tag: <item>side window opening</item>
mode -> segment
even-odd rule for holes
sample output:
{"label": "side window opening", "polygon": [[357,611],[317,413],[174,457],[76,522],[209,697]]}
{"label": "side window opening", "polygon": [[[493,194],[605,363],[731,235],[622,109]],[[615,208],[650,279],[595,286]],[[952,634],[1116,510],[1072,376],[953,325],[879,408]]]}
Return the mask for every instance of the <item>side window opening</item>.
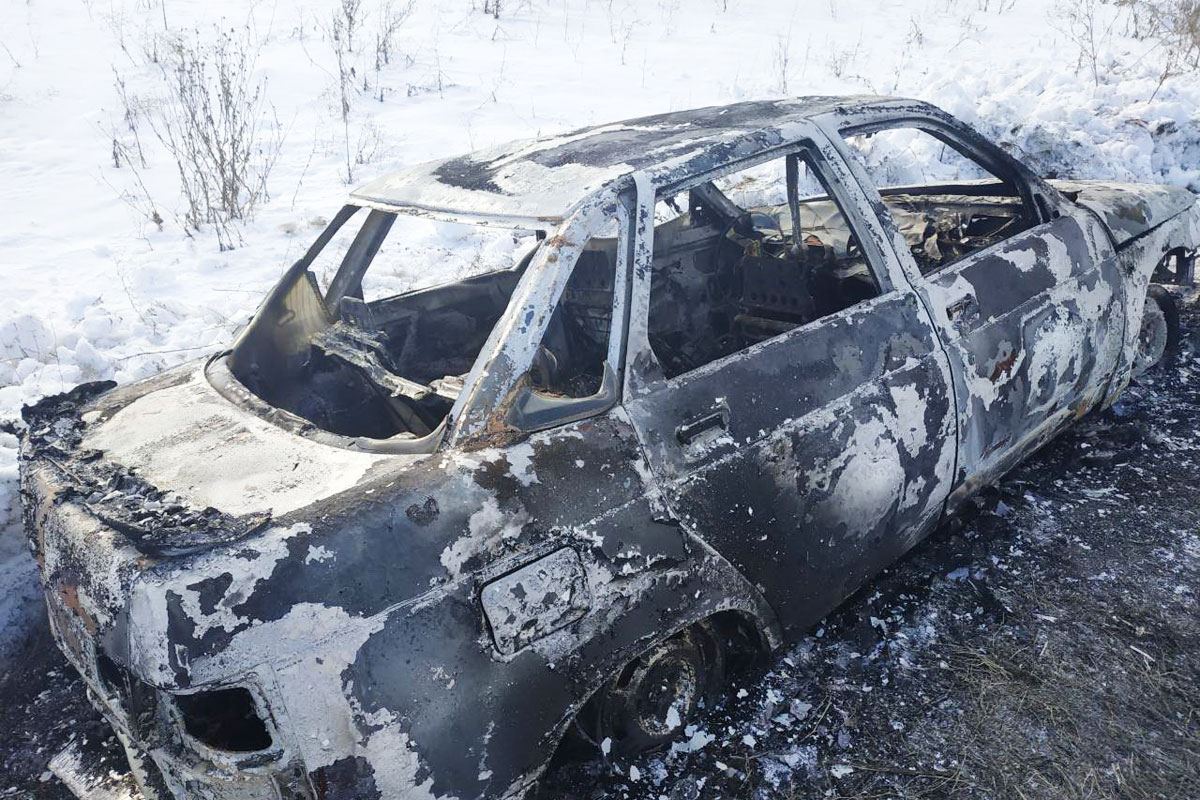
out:
{"label": "side window opening", "polygon": [[655,211],[654,251],[647,330],[649,343],[669,379],[880,295],[879,285],[838,202],[829,194],[807,151],[775,159],[699,185],[672,196],[659,196]]}
{"label": "side window opening", "polygon": [[530,375],[531,386],[540,394],[570,398],[590,397],[600,391],[612,328],[618,241],[615,220],[610,229],[590,240],[579,255],[540,345]]}
{"label": "side window opening", "polygon": [[621,224],[615,217],[580,250],[525,377],[517,388],[518,394],[508,411],[508,423],[517,429],[531,431],[553,427],[601,413],[617,401],[619,388],[615,363],[614,314],[624,301],[623,282],[618,273],[618,248],[629,246],[626,237],[621,235]]}
{"label": "side window opening", "polygon": [[912,125],[862,133],[850,132],[844,136],[873,181],[923,275],[929,275],[970,254],[1037,225],[1038,215],[1027,205],[1013,177],[997,175],[952,142]]}

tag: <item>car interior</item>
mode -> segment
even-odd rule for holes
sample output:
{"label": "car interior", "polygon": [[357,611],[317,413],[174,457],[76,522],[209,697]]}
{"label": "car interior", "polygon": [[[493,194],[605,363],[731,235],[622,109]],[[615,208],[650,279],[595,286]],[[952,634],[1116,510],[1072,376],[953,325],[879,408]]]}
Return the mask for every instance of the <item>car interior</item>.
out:
{"label": "car interior", "polygon": [[834,202],[824,197],[797,201],[795,210],[800,226],[794,227],[792,209],[788,204],[739,209],[711,182],[688,192],[688,211],[656,227],[648,329],[649,342],[667,378],[677,376],[877,295],[879,289],[855,238]]}
{"label": "car interior", "polygon": [[[833,202],[819,198],[800,204],[803,237],[793,235],[787,206],[738,210],[710,182],[688,192],[690,210],[656,227],[649,338],[669,377],[682,373],[877,294],[877,286]],[[336,314],[309,327],[306,346],[288,364],[243,357],[234,374],[258,396],[336,434],[376,438],[425,436],[435,429],[449,411],[475,358],[501,315],[532,256],[531,250],[515,268],[368,302],[350,292],[337,303]],[[588,243],[577,262],[535,358],[529,381],[542,394],[576,398],[590,396],[599,390],[611,327],[617,239],[596,237]],[[320,292],[311,275],[294,288],[313,304]]]}
{"label": "car interior", "polygon": [[[459,395],[469,371],[534,254],[536,245],[511,269],[481,274],[459,281],[367,301],[362,298],[362,273],[337,276],[348,288],[331,308],[311,272],[292,286],[294,308],[319,308],[325,313],[301,315],[307,322],[270,348],[240,341],[229,364],[240,381],[262,399],[333,433],[377,439],[425,437],[437,429]],[[795,188],[786,203],[740,207],[713,180],[664,201],[672,216],[655,227],[648,338],[667,378],[677,376],[880,294],[876,281],[842,212],[827,194],[800,199]],[[549,397],[586,398],[600,390],[611,327],[617,239],[593,238],[577,262],[535,358],[528,380],[534,391]],[[923,272],[931,272],[960,257],[1030,226],[1020,201],[1000,182],[976,181],[885,190],[884,199]],[[354,247],[371,254],[370,235],[387,236],[387,223],[373,214],[357,237]],[[372,234],[372,218],[383,233]]]}

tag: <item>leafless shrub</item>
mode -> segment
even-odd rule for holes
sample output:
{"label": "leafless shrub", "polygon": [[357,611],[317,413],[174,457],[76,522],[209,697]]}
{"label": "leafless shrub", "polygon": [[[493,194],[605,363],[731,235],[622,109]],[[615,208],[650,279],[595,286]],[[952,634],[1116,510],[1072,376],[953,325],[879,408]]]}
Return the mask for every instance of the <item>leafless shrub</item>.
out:
{"label": "leafless shrub", "polygon": [[1117,5],[1124,7],[1129,15],[1126,21],[1127,33],[1136,39],[1153,43],[1155,52],[1161,59],[1160,78],[1151,100],[1168,79],[1200,70],[1200,0],[1117,0]]}
{"label": "leafless shrub", "polygon": [[153,223],[161,230],[164,222],[157,205],[143,178],[143,171],[148,165],[140,134],[140,123],[146,112],[144,101],[130,93],[123,77],[114,68],[115,86],[121,105],[120,125],[113,121],[108,124],[98,123],[102,132],[110,143],[110,153],[114,169],[128,169],[133,177],[134,187],[117,190],[118,196],[141,216]]}
{"label": "leafless shrub", "polygon": [[364,17],[361,0],[341,0],[334,12],[334,19],[335,29],[340,30],[345,49],[352,53],[355,49],[354,44],[355,35],[362,25]]}
{"label": "leafless shrub", "polygon": [[630,42],[633,31],[638,27],[638,20],[632,19],[633,20],[622,21],[620,29],[620,63],[623,67],[626,63],[628,46]]}
{"label": "leafless shrub", "polygon": [[445,74],[443,70],[440,52],[440,44],[435,40],[434,47],[435,73],[436,89],[440,98],[444,96]]}
{"label": "leafless shrub", "polygon": [[355,165],[361,166],[374,162],[385,150],[383,134],[379,127],[371,120],[366,120],[359,128],[358,134],[354,148],[353,160]]}
{"label": "leafless shrub", "polygon": [[661,30],[664,38],[669,38],[674,34],[676,27],[676,17],[681,7],[681,0],[659,0],[659,6],[663,16],[662,26]]}
{"label": "leafless shrub", "polygon": [[266,80],[254,81],[251,37],[232,30],[217,30],[212,42],[203,41],[198,31],[191,37],[178,36],[169,40],[166,71],[168,99],[149,120],[155,133],[176,162],[186,209],[181,218],[187,230],[200,231],[205,224],[214,227],[222,251],[241,243],[237,223],[251,218],[257,205],[268,198],[267,179],[279,153],[281,138],[273,107],[265,99]]}
{"label": "leafless shrub", "polygon": [[978,41],[982,28],[974,21],[974,12],[969,12],[961,17],[958,22],[959,32],[959,37],[955,43],[950,49],[953,50],[970,40],[974,40]]}
{"label": "leafless shrub", "polygon": [[1087,68],[1091,74],[1096,86],[1100,84],[1100,52],[1111,38],[1113,22],[1106,24],[1098,17],[1102,0],[1060,0],[1055,10],[1062,23],[1063,32],[1078,50],[1077,69]]}
{"label": "leafless shrub", "polygon": [[[141,100],[130,93],[123,77],[114,69],[114,84],[121,104],[122,112],[121,119],[128,133],[128,137],[132,140],[132,147],[125,145],[122,140],[121,149],[127,152],[132,149],[136,153],[137,161],[142,167],[146,167],[147,163],[140,133],[140,121],[146,112],[144,105]],[[119,138],[115,130],[112,134],[114,139]],[[118,147],[114,143],[114,150]]]}
{"label": "leafless shrub", "polygon": [[347,29],[344,15],[340,9],[334,12],[329,33],[334,54],[336,67],[335,78],[336,84],[335,89],[343,135],[343,150],[346,182],[350,184],[353,180],[353,171],[350,138],[350,128],[351,100],[355,91],[354,84],[355,69],[351,61],[350,36]]}
{"label": "leafless shrub", "polygon": [[[1078,69],[1088,68],[1097,87],[1106,76],[1100,55],[1107,47],[1117,26],[1123,25],[1125,34],[1137,40],[1149,43],[1152,48],[1132,62],[1154,63],[1158,65],[1158,81],[1151,98],[1155,96],[1168,79],[1200,70],[1200,0],[1115,0],[1109,4],[1102,0],[1060,0],[1056,8],[1063,32],[1078,49]],[[1123,65],[1115,64],[1109,69],[1121,72]]]}
{"label": "leafless shrub", "polygon": [[619,12],[615,9],[613,0],[609,0],[607,12],[610,38],[614,45],[620,45],[620,63],[625,66],[628,47],[633,33],[640,25],[637,6],[626,1],[622,5]]}
{"label": "leafless shrub", "polygon": [[393,2],[389,0],[382,5],[376,32],[376,51],[377,67],[390,64],[394,54],[396,36],[415,10],[415,0],[407,0],[407,2]]}
{"label": "leafless shrub", "polygon": [[788,37],[780,36],[776,39],[773,55],[773,63],[776,79],[778,93],[785,95],[789,95],[788,78],[788,72],[790,57],[790,34]]}
{"label": "leafless shrub", "polygon": [[3,49],[11,61],[14,67],[18,69],[22,67],[21,63],[13,54],[9,47],[2,41],[0,41],[0,49]]}
{"label": "leafless shrub", "polygon": [[[361,122],[356,121],[355,102],[360,94],[372,96],[380,102],[384,101],[386,92],[382,78],[383,71],[398,55],[396,40],[400,30],[415,10],[415,0],[386,0],[374,15],[365,11],[360,0],[340,0],[324,30],[334,55],[333,87],[334,103],[341,130],[339,137],[344,180],[348,183],[354,182],[355,167],[371,162],[379,151],[379,133],[369,121]],[[367,22],[374,18],[374,51],[370,53],[355,53],[355,37],[361,34],[370,35]],[[368,77],[374,72],[374,88]]]}
{"label": "leafless shrub", "polygon": [[919,47],[924,44],[925,38],[923,31],[915,17],[910,17],[910,28],[909,33],[906,39],[906,43],[912,45]]}
{"label": "leafless shrub", "polygon": [[112,155],[114,168],[128,168],[133,175],[135,190],[126,189],[117,191],[120,199],[162,231],[164,220],[158,210],[157,205],[143,178],[142,170],[117,136],[112,136]]}
{"label": "leafless shrub", "polygon": [[384,102],[384,90],[382,85],[381,74],[384,67],[389,65],[395,55],[395,42],[398,32],[414,11],[415,0],[395,4],[389,0],[382,7],[375,35],[375,92],[379,102]]}
{"label": "leafless shrub", "polygon": [[841,78],[847,75],[849,69],[857,58],[857,48],[854,49],[841,49],[831,54],[829,58],[828,65],[831,71],[836,77]]}

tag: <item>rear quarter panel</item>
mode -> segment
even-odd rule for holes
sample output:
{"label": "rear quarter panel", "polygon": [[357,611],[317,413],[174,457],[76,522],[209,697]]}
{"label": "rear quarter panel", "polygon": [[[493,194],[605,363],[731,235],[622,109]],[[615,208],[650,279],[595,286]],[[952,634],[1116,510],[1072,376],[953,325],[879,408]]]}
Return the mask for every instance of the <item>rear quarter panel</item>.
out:
{"label": "rear quarter panel", "polygon": [[[130,603],[130,654],[139,671],[161,685],[196,686],[251,679],[268,699],[289,756],[295,754],[330,797],[499,796],[537,776],[573,713],[608,676],[653,641],[720,610],[735,609],[754,616],[768,611],[756,605],[754,590],[722,559],[674,525],[656,522],[654,492],[630,426],[617,412],[533,436],[519,443],[471,452],[448,452],[299,512],[256,539],[186,561],[138,583]],[[586,575],[587,613],[560,626],[553,622],[526,645],[501,652],[479,594],[489,582],[566,548],[576,551]]]}

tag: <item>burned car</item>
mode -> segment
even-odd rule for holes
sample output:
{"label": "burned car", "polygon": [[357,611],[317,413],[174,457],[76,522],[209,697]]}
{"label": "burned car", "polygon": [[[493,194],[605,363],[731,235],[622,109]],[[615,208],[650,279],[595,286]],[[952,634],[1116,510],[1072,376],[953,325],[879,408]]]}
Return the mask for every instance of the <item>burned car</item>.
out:
{"label": "burned car", "polygon": [[[1167,187],[1045,180],[958,120],[923,102],[882,98],[797,98],[664,114],[496,148],[391,174],[357,190],[304,257],[286,272],[229,350],[131,385],[91,384],[28,408],[20,462],[27,527],[41,569],[54,636],[123,744],[148,798],[512,798],[528,791],[567,735],[625,754],[667,743],[717,691],[731,662],[793,640],[1076,417],[1112,404],[1133,377],[1161,362],[1178,336],[1176,306],[1163,284],[1191,283],[1200,217],[1190,193]],[[465,266],[452,282],[412,289],[419,281],[458,258]],[[434,235],[440,255],[420,262],[417,227]]]}

